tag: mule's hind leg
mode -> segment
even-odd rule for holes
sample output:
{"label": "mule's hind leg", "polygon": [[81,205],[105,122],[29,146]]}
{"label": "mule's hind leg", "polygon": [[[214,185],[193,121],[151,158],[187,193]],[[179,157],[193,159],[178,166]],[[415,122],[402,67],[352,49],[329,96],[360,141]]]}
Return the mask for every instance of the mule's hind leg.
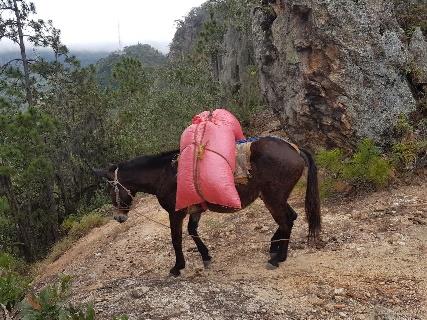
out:
{"label": "mule's hind leg", "polygon": [[279,267],[279,262],[282,262],[286,260],[288,251],[288,247],[292,228],[295,217],[294,213],[296,214],[294,210],[287,204],[286,200],[283,203],[283,199],[287,199],[287,195],[275,195],[271,192],[263,192],[263,200],[269,210],[275,221],[279,227],[274,236],[275,240],[284,239],[279,241],[272,243],[270,248],[273,248],[273,250],[277,250],[277,254],[273,254],[268,262],[271,266],[275,267]]}
{"label": "mule's hind leg", "polygon": [[211,257],[209,253],[208,249],[199,236],[197,231],[199,222],[201,215],[201,213],[192,213],[189,218],[188,225],[188,232],[194,241],[201,256],[203,261],[204,266],[206,269],[209,265],[211,261]]}
{"label": "mule's hind leg", "polygon": [[[282,239],[286,239],[284,234],[279,226],[274,234],[271,239],[270,250],[269,249],[270,255],[270,257],[273,258],[278,255],[278,254],[282,249],[282,245],[283,247],[284,243],[276,240]],[[297,218],[297,214],[295,210],[287,203],[286,210],[286,215],[288,216],[288,220],[290,225],[290,229],[292,229],[294,220],[298,219]]]}
{"label": "mule's hind leg", "polygon": [[282,232],[279,226],[271,239],[270,250],[269,248],[270,257],[272,258],[278,254],[280,250],[280,243],[276,240],[284,238],[283,237]]}
{"label": "mule's hind leg", "polygon": [[169,215],[170,224],[172,241],[173,247],[175,252],[176,260],[174,267],[170,269],[170,274],[176,277],[180,275],[180,270],[185,269],[185,260],[184,255],[182,249],[182,231],[183,221],[186,215],[185,211],[178,212],[170,212]]}

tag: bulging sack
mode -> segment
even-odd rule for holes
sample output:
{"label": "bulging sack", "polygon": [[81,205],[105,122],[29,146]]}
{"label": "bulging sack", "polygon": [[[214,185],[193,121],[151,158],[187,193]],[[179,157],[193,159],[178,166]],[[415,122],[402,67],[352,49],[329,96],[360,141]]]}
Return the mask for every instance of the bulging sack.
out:
{"label": "bulging sack", "polygon": [[200,204],[206,202],[233,208],[241,208],[240,199],[234,184],[235,156],[235,141],[244,138],[241,127],[237,119],[228,110],[218,109],[211,113],[206,111],[194,117],[193,122],[182,134],[180,144],[180,156],[178,164],[176,204],[176,210],[180,210],[195,204]]}

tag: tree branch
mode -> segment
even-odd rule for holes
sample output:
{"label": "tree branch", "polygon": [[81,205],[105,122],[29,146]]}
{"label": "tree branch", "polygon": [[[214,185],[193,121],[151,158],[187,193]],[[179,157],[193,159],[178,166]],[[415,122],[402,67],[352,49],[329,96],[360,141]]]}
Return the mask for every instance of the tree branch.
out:
{"label": "tree branch", "polygon": [[7,67],[8,66],[12,63],[18,61],[22,61],[22,59],[20,58],[15,58],[17,59],[13,59],[9,61],[0,67],[0,74],[2,74],[5,70]]}

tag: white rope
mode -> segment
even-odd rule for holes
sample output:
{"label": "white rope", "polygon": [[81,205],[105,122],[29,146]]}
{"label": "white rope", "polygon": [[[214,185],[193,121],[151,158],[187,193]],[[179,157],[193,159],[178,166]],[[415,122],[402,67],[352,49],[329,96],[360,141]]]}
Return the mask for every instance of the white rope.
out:
{"label": "white rope", "polygon": [[120,209],[127,209],[131,208],[129,206],[125,207],[121,207],[121,203],[119,186],[123,188],[123,190],[132,198],[132,202],[134,200],[134,196],[132,195],[131,191],[121,184],[118,179],[118,167],[117,167],[114,172],[114,179],[113,181],[109,180],[107,182],[114,188],[116,199],[117,208]]}

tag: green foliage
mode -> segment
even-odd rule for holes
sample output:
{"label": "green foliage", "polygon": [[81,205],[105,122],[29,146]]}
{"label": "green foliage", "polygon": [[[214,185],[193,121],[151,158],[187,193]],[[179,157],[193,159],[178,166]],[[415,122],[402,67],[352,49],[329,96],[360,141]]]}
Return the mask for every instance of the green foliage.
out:
{"label": "green foliage", "polygon": [[[0,157],[2,161],[0,170],[11,182],[6,200],[10,209],[3,209],[0,215],[3,226],[8,224],[9,228],[7,243],[20,243],[19,249],[25,252],[32,252],[27,258],[32,259],[40,257],[50,244],[51,239],[55,239],[55,233],[50,227],[55,228],[58,219],[54,217],[55,200],[52,194],[52,186],[54,178],[54,168],[51,157],[55,149],[54,137],[57,129],[52,119],[34,108],[31,108],[27,111],[14,114],[0,115],[0,121],[2,125],[0,129]],[[13,251],[13,248],[3,248],[4,250]],[[25,235],[28,231],[29,236]]]}
{"label": "green foliage", "polygon": [[104,225],[108,220],[104,216],[97,212],[91,212],[91,213],[84,215],[80,217],[73,215],[68,216],[64,221],[61,226],[62,230],[68,234],[54,245],[51,250],[47,260],[50,261],[54,261],[60,257],[63,253],[72,247],[72,246],[77,240],[86,235],[94,228]]}
{"label": "green foliage", "polygon": [[128,58],[124,57],[121,61],[114,65],[112,75],[114,79],[119,85],[119,92],[124,93],[130,95],[140,92],[143,94],[145,94],[148,88],[148,81],[146,76],[145,71],[142,67],[142,63],[134,58]]}
{"label": "green foliage", "polygon": [[[26,299],[21,302],[19,315],[22,320],[93,320],[97,318],[93,306],[89,304],[85,306],[79,305],[72,305],[66,302],[69,296],[69,290],[71,286],[71,276],[63,276],[59,281],[51,285],[45,287],[37,294],[29,294]],[[125,315],[113,318],[116,320],[126,320],[129,318]]]}
{"label": "green foliage", "polygon": [[210,57],[210,56],[215,55],[222,51],[222,42],[224,34],[226,30],[226,27],[215,19],[213,13],[211,13],[211,18],[205,22],[197,40],[196,48],[197,52],[201,54],[205,54]]}
{"label": "green foliage", "polygon": [[326,197],[331,194],[342,189],[344,190],[349,189],[344,186],[347,184],[357,187],[367,186],[382,187],[386,185],[392,174],[393,167],[387,159],[384,159],[379,150],[374,144],[372,140],[366,139],[359,143],[356,152],[349,157],[345,157],[343,151],[339,149],[323,150],[317,153],[316,160],[323,173],[320,184],[320,192],[322,197]]}
{"label": "green foliage", "polygon": [[12,310],[18,302],[22,300],[29,286],[29,278],[23,275],[22,274],[24,266],[23,262],[9,254],[0,251],[0,304],[4,305],[8,310]]}
{"label": "green foliage", "polygon": [[316,160],[318,165],[326,170],[335,176],[340,176],[343,170],[344,164],[343,159],[344,157],[343,152],[341,149],[335,148],[336,149],[328,150],[323,150],[317,153]]}
{"label": "green foliage", "polygon": [[139,44],[130,46],[124,48],[122,52],[115,52],[100,60],[96,64],[96,69],[97,79],[102,86],[105,87],[112,86],[114,87],[118,84],[114,81],[113,70],[116,65],[123,62],[124,60],[129,59],[140,62],[139,63],[143,66],[148,69],[160,66],[166,64],[166,56],[154,48],[147,44]]}
{"label": "green foliage", "polygon": [[23,298],[28,288],[29,284],[29,280],[25,277],[13,272],[0,270],[0,304],[4,304],[9,311],[14,308],[16,304],[20,302]]}
{"label": "green foliage", "polygon": [[82,216],[79,222],[74,223],[69,231],[68,235],[73,238],[76,239],[80,238],[89,233],[93,228],[98,227],[106,223],[107,219],[97,213],[89,213],[89,214]]}
{"label": "green foliage", "polygon": [[221,17],[224,21],[228,27],[234,28],[242,32],[250,32],[251,26],[251,11],[255,5],[259,5],[259,0],[216,0],[208,2],[209,7],[211,12],[215,13]]}
{"label": "green foliage", "polygon": [[398,119],[394,126],[394,130],[397,135],[401,137],[407,136],[409,134],[413,132],[413,128],[408,119],[406,115],[402,114],[401,114]]}
{"label": "green foliage", "polygon": [[0,73],[6,72],[6,77],[0,77],[0,89],[6,89],[2,95],[4,98],[20,106],[35,106],[36,86],[38,76],[37,72],[32,72],[30,62],[27,56],[25,46],[29,44],[35,47],[42,47],[52,49],[56,63],[62,57],[68,55],[68,49],[60,42],[60,30],[54,27],[51,20],[45,21],[39,17],[35,18],[36,10],[34,3],[23,0],[18,1],[4,0],[0,0],[0,40],[7,39],[9,40],[20,49],[19,55],[0,67]]}
{"label": "green foliage", "polygon": [[427,154],[427,140],[425,135],[427,131],[423,126],[423,121],[419,121],[416,129],[406,116],[401,115],[396,123],[394,127],[394,135],[396,139],[394,144],[392,145],[391,156],[394,166],[402,170],[413,170],[422,166]]}
{"label": "green foliage", "polygon": [[52,285],[47,286],[41,290],[39,294],[35,295],[31,295],[23,301],[20,310],[20,315],[23,320],[64,320],[68,319],[73,320],[91,320],[95,319],[95,312],[92,306],[88,306],[84,308],[68,305],[64,302],[68,296],[71,283],[71,277],[67,276],[63,276],[59,282]]}
{"label": "green foliage", "polygon": [[356,184],[368,184],[372,183],[376,186],[384,186],[390,178],[392,172],[392,168],[389,162],[381,157],[380,151],[374,144],[372,140],[366,139],[359,144],[356,152],[343,168],[342,175],[345,178]]}

